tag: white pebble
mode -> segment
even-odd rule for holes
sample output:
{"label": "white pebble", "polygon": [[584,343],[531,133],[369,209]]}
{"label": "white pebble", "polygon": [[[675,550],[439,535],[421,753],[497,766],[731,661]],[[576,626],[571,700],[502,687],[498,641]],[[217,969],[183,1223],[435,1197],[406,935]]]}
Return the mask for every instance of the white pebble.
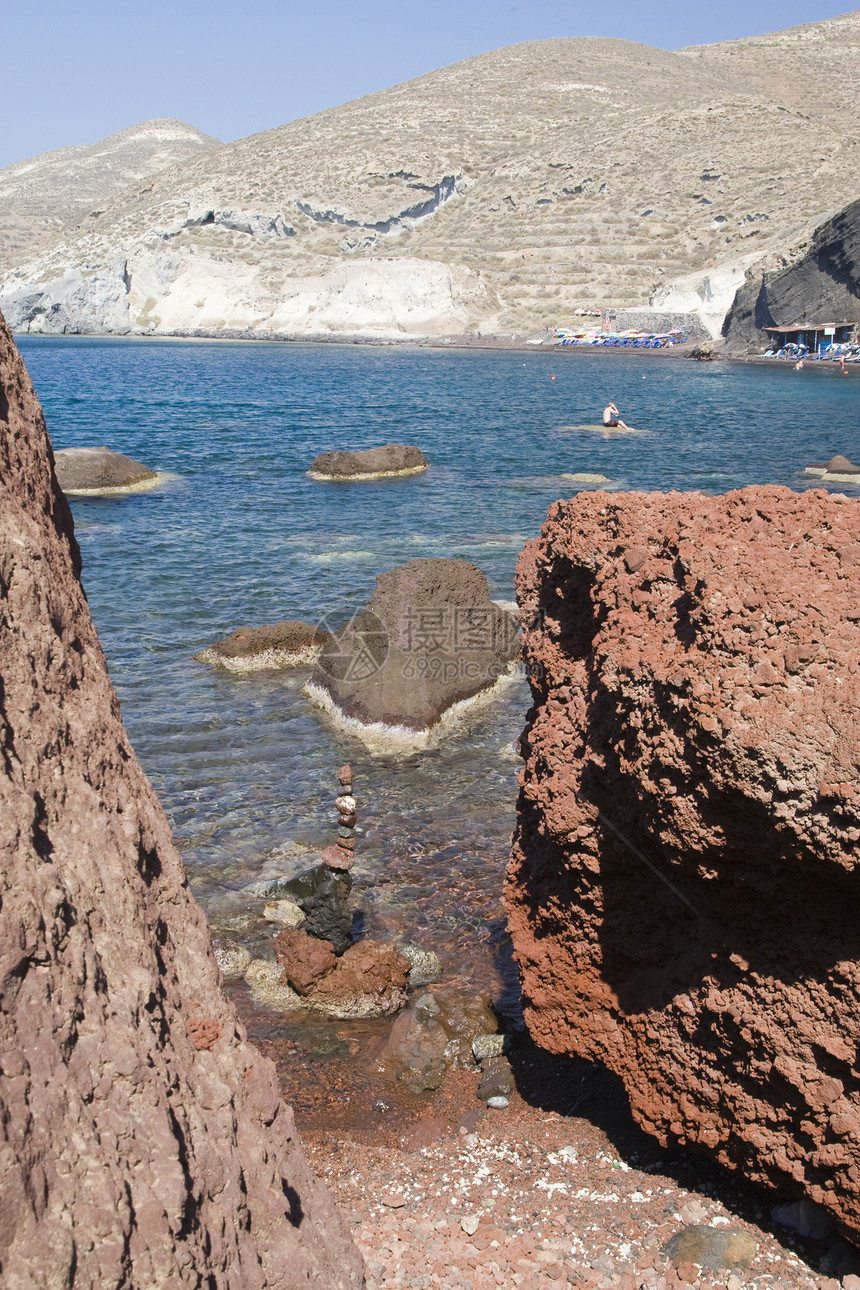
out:
{"label": "white pebble", "polygon": [[464,1233],[468,1235],[473,1235],[477,1230],[480,1224],[480,1218],[476,1215],[465,1215],[461,1221],[461,1227]]}
{"label": "white pebble", "polygon": [[509,1104],[508,1098],[503,1096],[493,1096],[488,1099],[487,1104],[488,1108],[501,1110],[507,1108]]}
{"label": "white pebble", "polygon": [[335,805],[338,810],[341,814],[348,815],[355,813],[357,804],[355,797],[348,795],[341,795],[336,798]]}

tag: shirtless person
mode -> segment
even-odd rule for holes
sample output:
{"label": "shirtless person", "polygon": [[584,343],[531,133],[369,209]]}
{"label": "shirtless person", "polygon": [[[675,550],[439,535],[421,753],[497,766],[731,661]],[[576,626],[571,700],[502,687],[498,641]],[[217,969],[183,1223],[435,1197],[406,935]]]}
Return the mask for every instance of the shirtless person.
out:
{"label": "shirtless person", "polygon": [[603,425],[607,428],[620,428],[625,430],[629,428],[619,417],[619,411],[615,404],[610,402],[603,412]]}

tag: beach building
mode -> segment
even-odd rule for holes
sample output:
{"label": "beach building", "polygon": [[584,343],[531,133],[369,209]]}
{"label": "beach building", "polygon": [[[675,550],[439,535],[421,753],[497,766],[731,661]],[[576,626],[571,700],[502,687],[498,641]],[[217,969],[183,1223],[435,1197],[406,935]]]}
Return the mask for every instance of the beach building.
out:
{"label": "beach building", "polygon": [[811,353],[821,353],[830,346],[850,343],[854,339],[855,323],[826,323],[816,324],[804,323],[788,327],[780,326],[770,326],[763,329],[768,334],[771,351],[775,352],[791,347],[803,347]]}

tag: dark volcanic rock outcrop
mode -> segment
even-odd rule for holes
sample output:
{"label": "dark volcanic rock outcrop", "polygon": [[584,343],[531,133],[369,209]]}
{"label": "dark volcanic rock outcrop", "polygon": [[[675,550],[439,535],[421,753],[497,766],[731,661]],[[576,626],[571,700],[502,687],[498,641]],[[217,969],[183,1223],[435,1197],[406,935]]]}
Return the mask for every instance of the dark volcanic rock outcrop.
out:
{"label": "dark volcanic rock outcrop", "polygon": [[698,494],[586,494],[552,506],[541,537],[527,545],[518,564],[518,592],[524,609],[525,649],[535,700],[523,742],[526,761],[507,894],[515,950],[523,975],[529,1029],[544,1048],[601,1060],[623,1077],[639,1122],[663,1142],[696,1144],[752,1179],[807,1194],[860,1235],[859,878],[860,503],[814,491],[801,494],[769,486],[711,498]]}
{"label": "dark volcanic rock outcrop", "polygon": [[313,663],[318,657],[329,636],[325,630],[298,620],[283,620],[277,623],[256,628],[244,627],[237,628],[227,637],[214,643],[195,656],[198,660],[236,671],[258,670],[269,667],[294,666]]}
{"label": "dark volcanic rock outcrop", "polygon": [[0,749],[0,1140],[3,1162],[0,1208],[0,1262],[4,1287],[209,1287],[222,1290],[362,1285],[361,1260],[328,1191],[311,1177],[289,1108],[281,1102],[273,1066],[248,1043],[222,988],[204,916],[192,898],[165,818],[129,744],[80,583],[79,557],[68,506],[58,487],[41,410],[8,331],[0,319]]}
{"label": "dark volcanic rock outcrop", "polygon": [[792,327],[805,324],[860,323],[860,201],[854,201],[817,229],[805,254],[789,267],[768,273],[753,269],[737,293],[723,325],[723,333],[729,348],[738,351],[761,348],[768,338],[763,328],[770,326]]}
{"label": "dark volcanic rock outcrop", "polygon": [[358,451],[334,450],[318,454],[307,473],[314,479],[331,481],[368,480],[421,473],[426,470],[428,464],[424,455],[416,446],[390,443],[381,447]]}
{"label": "dark volcanic rock outcrop", "polygon": [[486,578],[474,564],[458,559],[417,559],[379,576],[369,605],[324,646],[312,681],[326,691],[343,713],[364,723],[380,723],[422,731],[434,725],[451,705],[474,696],[495,682],[518,653],[517,625],[513,616],[490,600]]}
{"label": "dark volcanic rock outcrop", "polygon": [[157,473],[141,463],[104,447],[62,449],[55,452],[55,466],[56,476],[61,488],[68,493],[131,491],[154,486],[160,481]]}

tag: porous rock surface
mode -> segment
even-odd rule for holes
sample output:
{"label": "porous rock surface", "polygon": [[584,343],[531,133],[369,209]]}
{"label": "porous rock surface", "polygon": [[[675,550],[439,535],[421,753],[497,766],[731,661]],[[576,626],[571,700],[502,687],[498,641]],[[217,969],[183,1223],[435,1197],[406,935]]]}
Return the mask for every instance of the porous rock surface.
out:
{"label": "porous rock surface", "polygon": [[117,453],[106,447],[82,447],[57,450],[54,461],[57,481],[62,489],[68,493],[93,491],[130,489],[143,484],[154,484],[158,478],[157,474],[145,465],[123,454]]}
{"label": "porous rock surface", "polygon": [[0,1171],[0,1279],[7,1290],[71,1287],[218,1287],[222,1290],[361,1286],[362,1262],[328,1191],[314,1179],[303,1156],[291,1110],[280,1100],[273,1066],[249,1045],[222,988],[204,916],[192,898],[162,810],[130,747],[78,576],[80,563],[70,512],[56,481],[44,420],[23,364],[0,318],[0,680]]}
{"label": "porous rock surface", "polygon": [[369,480],[421,473],[426,470],[428,464],[423,452],[415,446],[393,443],[380,447],[354,451],[344,450],[334,450],[321,453],[313,461],[308,473],[312,478],[331,481],[346,480]]}
{"label": "porous rock surface", "polygon": [[812,1198],[860,1236],[860,1069],[858,867],[860,742],[856,717],[860,695],[860,503],[819,492],[760,486],[714,498],[696,494],[586,494],[552,505],[541,536],[526,546],[517,571],[534,703],[523,740],[525,762],[507,891],[511,931],[523,977],[529,1030],[544,1048],[603,1061],[623,1078],[639,1123],[663,1142],[696,1145],[749,1177]]}
{"label": "porous rock surface", "polygon": [[419,731],[431,728],[450,707],[493,685],[518,653],[517,623],[513,616],[490,600],[486,578],[476,566],[460,559],[416,559],[379,576],[369,604],[324,646],[312,681],[328,693],[339,710],[365,724],[378,723]]}

